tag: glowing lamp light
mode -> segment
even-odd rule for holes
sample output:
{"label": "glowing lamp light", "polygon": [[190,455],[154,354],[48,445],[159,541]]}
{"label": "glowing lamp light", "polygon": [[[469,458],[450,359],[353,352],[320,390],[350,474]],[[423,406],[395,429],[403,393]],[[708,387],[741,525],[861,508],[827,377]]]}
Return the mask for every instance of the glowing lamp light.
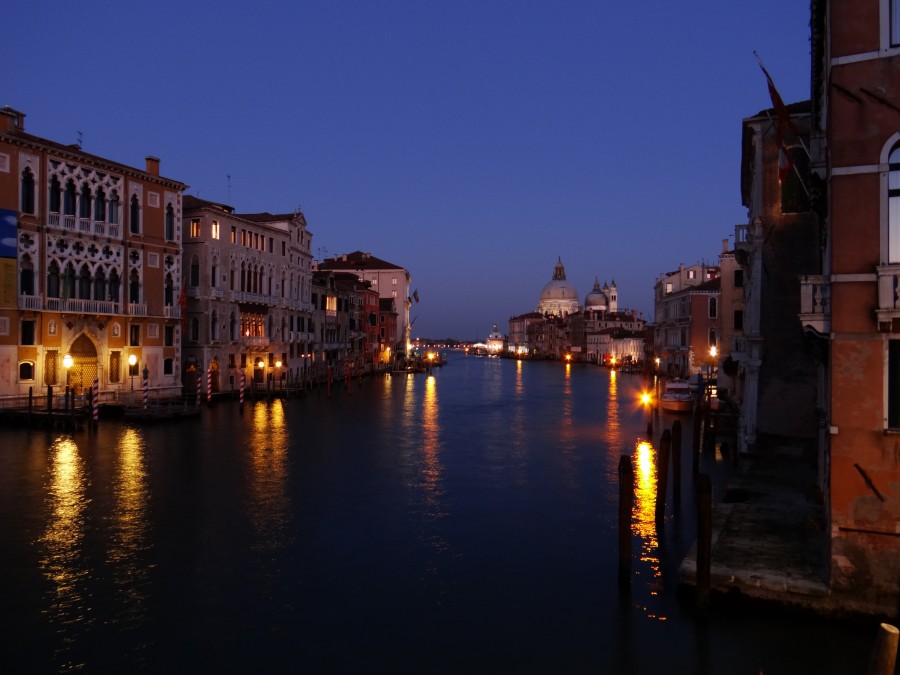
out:
{"label": "glowing lamp light", "polygon": [[279,368],[282,366],[282,363],[280,359],[275,361],[275,365],[278,369]]}
{"label": "glowing lamp light", "polygon": [[710,355],[713,359],[714,358],[716,357],[718,352],[717,347],[714,345],[710,347]]}
{"label": "glowing lamp light", "polygon": [[72,367],[73,363],[73,359],[71,355],[67,353],[64,357],[63,360],[63,364],[66,369],[68,369]]}
{"label": "glowing lamp light", "polygon": [[650,404],[652,400],[652,399],[651,395],[647,392],[646,391],[642,393],[640,398],[641,404],[646,406]]}
{"label": "glowing lamp light", "polygon": [[137,358],[135,354],[130,354],[128,358],[128,363],[131,367],[135,366],[137,362]]}
{"label": "glowing lamp light", "polygon": [[263,368],[265,364],[263,360],[261,359],[260,359],[257,364],[258,368]]}
{"label": "glowing lamp light", "polygon": [[568,362],[570,362],[572,358],[571,354],[566,353],[565,360]]}

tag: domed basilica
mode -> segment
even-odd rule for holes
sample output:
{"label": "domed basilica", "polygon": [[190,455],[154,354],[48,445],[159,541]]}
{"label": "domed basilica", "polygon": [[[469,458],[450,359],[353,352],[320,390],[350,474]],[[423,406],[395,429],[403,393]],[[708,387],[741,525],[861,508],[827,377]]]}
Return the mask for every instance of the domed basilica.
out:
{"label": "domed basilica", "polygon": [[579,296],[573,284],[567,281],[563,263],[559,258],[554,270],[553,279],[545,285],[541,293],[536,311],[542,315],[562,317],[580,312]]}

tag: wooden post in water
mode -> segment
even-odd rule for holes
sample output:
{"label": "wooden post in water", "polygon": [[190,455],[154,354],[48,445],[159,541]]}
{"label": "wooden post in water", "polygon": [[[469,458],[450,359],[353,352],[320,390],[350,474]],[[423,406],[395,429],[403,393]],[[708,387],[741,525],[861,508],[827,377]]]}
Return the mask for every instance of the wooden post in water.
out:
{"label": "wooden post in water", "polygon": [[697,522],[696,567],[696,595],[698,607],[705,609],[708,605],[709,600],[711,568],[712,528],[712,492],[710,476],[706,472],[698,475],[696,484],[698,513]]}
{"label": "wooden post in water", "polygon": [[881,623],[879,627],[875,645],[871,657],[868,671],[868,675],[894,675],[900,632],[897,627],[886,623]]}
{"label": "wooden post in water", "polygon": [[699,470],[699,462],[701,438],[703,431],[701,420],[701,414],[699,406],[695,405],[693,416],[693,428],[692,451],[692,477],[696,480]]}
{"label": "wooden post in water", "polygon": [[682,437],[682,427],[680,419],[673,422],[671,433],[672,439],[672,455],[671,455],[673,471],[673,502],[676,509],[677,510],[681,497],[681,459]]}
{"label": "wooden post in water", "polygon": [[626,585],[630,583],[631,569],[631,533],[634,492],[634,475],[631,457],[627,455],[621,455],[618,469],[619,489],[618,532],[618,580],[620,585]]}
{"label": "wooden post in water", "polygon": [[664,519],[665,513],[666,497],[668,478],[668,470],[671,442],[671,433],[669,429],[665,429],[662,434],[659,449],[657,455],[658,460],[657,465],[657,478],[656,509],[655,513],[657,524],[661,523]]}
{"label": "wooden post in water", "polygon": [[28,400],[27,416],[28,422],[28,427],[31,428],[33,420],[32,414],[33,412],[33,387],[29,387]]}

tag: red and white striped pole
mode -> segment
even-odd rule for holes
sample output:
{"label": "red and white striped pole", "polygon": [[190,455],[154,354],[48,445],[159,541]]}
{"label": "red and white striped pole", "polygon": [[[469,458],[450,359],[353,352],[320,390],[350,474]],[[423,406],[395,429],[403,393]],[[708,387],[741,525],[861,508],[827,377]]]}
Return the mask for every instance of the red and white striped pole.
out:
{"label": "red and white striped pole", "polygon": [[207,402],[209,403],[211,402],[212,386],[212,377],[211,368],[207,370],[206,388],[207,398]]}
{"label": "red and white striped pole", "polygon": [[143,407],[146,411],[148,407],[148,395],[149,375],[149,371],[145,368],[143,372]]}
{"label": "red and white striped pole", "polygon": [[201,402],[201,375],[198,368],[196,375],[196,407],[200,408]]}
{"label": "red and white striped pole", "polygon": [[245,374],[242,369],[240,372],[239,398],[239,407],[242,412],[243,410],[244,398],[245,378]]}
{"label": "red and white striped pole", "polygon": [[97,428],[99,417],[99,377],[95,376],[93,383],[92,394],[92,419],[94,428]]}

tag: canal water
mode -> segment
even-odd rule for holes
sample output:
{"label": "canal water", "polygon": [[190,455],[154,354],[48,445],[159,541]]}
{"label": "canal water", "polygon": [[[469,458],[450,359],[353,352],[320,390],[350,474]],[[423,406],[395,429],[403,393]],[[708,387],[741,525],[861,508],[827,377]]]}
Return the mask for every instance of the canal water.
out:
{"label": "canal water", "polygon": [[[660,533],[654,524],[655,454],[660,432],[675,418],[655,417],[652,438],[647,437],[648,414],[637,404],[642,379],[591,366],[481,358],[450,353],[448,365],[429,375],[375,377],[295,399],[246,404],[242,415],[235,401],[218,401],[198,418],[146,427],[105,420],[96,434],[0,429],[0,595],[3,672],[89,672],[622,673],[865,673],[874,630],[716,603],[707,617],[696,615],[690,595],[678,592],[676,568],[695,538],[690,452],[684,452],[684,487],[679,505],[671,505]],[[624,593],[617,584],[617,469],[622,453],[634,457],[636,491],[632,580]],[[715,453],[701,460],[720,491],[730,464]],[[685,423],[684,447],[690,449],[691,424]]]}

